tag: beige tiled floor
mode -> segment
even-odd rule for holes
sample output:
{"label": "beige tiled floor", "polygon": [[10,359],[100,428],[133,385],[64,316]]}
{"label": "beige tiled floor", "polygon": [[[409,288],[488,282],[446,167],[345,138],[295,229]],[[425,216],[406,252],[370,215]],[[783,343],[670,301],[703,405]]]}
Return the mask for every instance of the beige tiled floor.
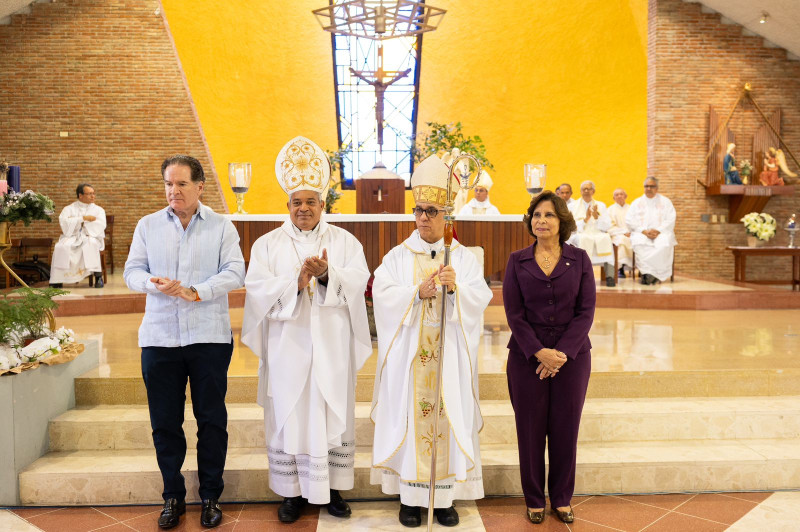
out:
{"label": "beige tiled floor", "polygon": [[[595,321],[590,337],[593,344],[593,372],[619,371],[679,371],[735,369],[779,369],[800,368],[800,310],[673,311],[599,308],[596,312]],[[121,314],[108,316],[80,316],[59,318],[57,323],[74,329],[80,338],[97,338],[101,343],[101,366],[98,371],[99,376],[139,376],[140,372],[137,332],[142,314]],[[483,373],[504,373],[509,333],[503,307],[491,306],[485,313],[485,332],[479,349],[479,370]],[[256,375],[258,361],[249,349],[238,343],[244,309],[236,308],[231,310],[236,345],[230,371],[231,376]],[[374,355],[361,371],[367,375],[375,371]]]}

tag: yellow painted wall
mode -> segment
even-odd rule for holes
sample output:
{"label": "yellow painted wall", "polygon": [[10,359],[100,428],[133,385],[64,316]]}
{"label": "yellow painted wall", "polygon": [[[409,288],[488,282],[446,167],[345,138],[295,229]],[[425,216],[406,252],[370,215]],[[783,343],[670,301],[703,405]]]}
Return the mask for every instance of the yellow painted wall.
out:
{"label": "yellow painted wall", "polygon": [[[419,130],[424,133],[426,121],[463,122],[466,134],[482,136],[495,169],[491,199],[503,213],[522,212],[527,204],[521,176],[524,162],[548,164],[548,189],[566,181],[576,190],[583,179],[593,179],[597,185],[597,198],[610,203],[613,187],[624,186],[632,197],[639,196],[646,171],[646,79],[647,0],[510,0],[489,3],[481,0],[431,0],[431,4],[448,10],[438,30],[424,36],[420,93]],[[274,159],[280,147],[292,136],[303,133],[328,150],[337,143],[330,38],[312,17],[311,9],[325,6],[326,0],[264,1],[162,0],[216,168],[224,182],[229,161],[252,161],[254,182],[245,202],[250,213],[285,212],[285,196],[274,179]],[[339,212],[355,213],[355,192],[347,192],[336,208]],[[225,186],[229,206],[235,199]]]}

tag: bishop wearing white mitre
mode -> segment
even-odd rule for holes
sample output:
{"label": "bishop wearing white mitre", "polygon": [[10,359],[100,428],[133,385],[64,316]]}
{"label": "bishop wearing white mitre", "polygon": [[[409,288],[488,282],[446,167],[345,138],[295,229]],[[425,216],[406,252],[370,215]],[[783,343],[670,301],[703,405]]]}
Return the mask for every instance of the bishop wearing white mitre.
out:
{"label": "bishop wearing white mitre", "polygon": [[95,190],[90,184],[79,184],[76,190],[77,200],[63,209],[59,216],[59,222],[63,233],[55,245],[52,258],[50,284],[76,283],[88,276],[94,274],[96,278],[96,288],[103,288],[103,281],[101,276],[102,268],[100,253],[105,247],[104,234],[106,226],[106,217],[104,209],[95,204]]}
{"label": "bishop wearing white mitre", "polygon": [[489,201],[489,192],[493,185],[493,181],[486,171],[482,169],[478,183],[475,185],[474,190],[475,197],[466,204],[459,212],[460,215],[500,215],[499,210]]}
{"label": "bishop wearing white mitre", "polygon": [[279,153],[275,169],[280,185],[288,195],[289,218],[278,228],[259,238],[253,245],[245,283],[247,291],[241,340],[260,357],[258,403],[264,407],[265,431],[269,462],[269,485],[272,490],[285,498],[278,510],[279,519],[285,523],[297,520],[306,501],[316,504],[328,504],[328,512],[337,517],[349,516],[350,508],[337,491],[352,489],[354,484],[354,395],[357,372],[372,352],[364,295],[369,273],[361,243],[349,232],[321,220],[331,169],[326,153],[308,138],[296,137],[287,143]]}
{"label": "bishop wearing white mitre", "polygon": [[577,200],[570,206],[570,210],[576,222],[577,230],[570,239],[570,243],[587,251],[593,264],[602,264],[604,268],[604,274],[606,285],[611,287],[615,286],[616,273],[614,269],[614,260],[612,240],[609,231],[611,227],[611,221],[607,213],[607,209],[604,203],[593,199],[595,192],[595,184],[588,180],[580,184],[581,199]]}
{"label": "bishop wearing white mitre", "polygon": [[[407,526],[419,526],[421,507],[428,507],[434,416],[439,416],[435,496],[434,505],[438,522],[451,527],[458,523],[458,516],[452,505],[454,499],[477,499],[483,497],[483,488],[478,433],[483,424],[478,401],[478,371],[477,356],[482,315],[492,296],[475,256],[457,241],[452,241],[450,266],[444,267],[444,210],[449,167],[435,155],[427,158],[415,169],[411,181],[415,203],[416,230],[401,244],[389,251],[376,271],[373,286],[374,309],[378,335],[378,357],[371,416],[375,425],[371,482],[380,485],[384,493],[401,495],[400,522]],[[439,338],[441,319],[446,320],[440,410],[434,413],[437,364],[440,356]],[[447,301],[445,316],[441,315],[442,297]],[[458,185],[453,177],[452,200]]]}
{"label": "bishop wearing white mitre", "polygon": [[672,203],[669,199],[658,193],[658,180],[654,177],[648,177],[644,183],[644,195],[633,201],[626,217],[626,224],[631,232],[631,241],[635,259],[635,265],[642,275],[642,284],[653,284],[671,278],[674,255],[674,246],[678,244],[674,234],[676,219],[676,212]]}

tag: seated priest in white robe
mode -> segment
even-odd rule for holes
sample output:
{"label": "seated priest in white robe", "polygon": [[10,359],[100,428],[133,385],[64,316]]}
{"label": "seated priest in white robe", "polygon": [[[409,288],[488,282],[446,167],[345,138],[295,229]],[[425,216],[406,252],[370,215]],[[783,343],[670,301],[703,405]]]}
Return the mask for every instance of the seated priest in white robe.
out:
{"label": "seated priest in white robe", "polygon": [[614,260],[612,240],[609,231],[611,227],[611,221],[604,203],[593,199],[595,192],[595,184],[588,180],[581,184],[581,199],[575,201],[570,210],[576,222],[577,230],[570,239],[570,243],[585,250],[591,258],[593,265],[602,264],[607,287],[613,287],[616,283],[616,273],[614,269]]}
{"label": "seated priest in white robe", "polygon": [[571,185],[568,183],[564,183],[555,189],[555,194],[562,198],[566,203],[568,208],[571,208],[576,202],[576,200],[572,198],[573,193]]}
{"label": "seated priest in white robe", "polygon": [[619,267],[619,277],[625,278],[624,268],[630,269],[632,265],[632,249],[630,237],[630,231],[625,222],[625,218],[630,207],[626,202],[627,194],[623,188],[617,188],[613,193],[614,202],[607,210],[611,223],[611,227],[609,233],[612,239],[612,243],[617,246],[617,256]]}
{"label": "seated priest in white robe", "polygon": [[478,181],[474,189],[474,198],[467,203],[458,213],[460,215],[500,215],[499,210],[489,201],[489,193],[493,185],[493,181],[486,171],[482,170]]}
{"label": "seated priest in white robe", "polygon": [[370,275],[361,244],[351,233],[321,220],[325,194],[330,178],[330,163],[324,151],[305,137],[296,137],[285,145],[278,156],[275,169],[280,185],[288,195],[289,219],[280,227],[259,238],[253,245],[245,281],[246,297],[241,341],[259,356],[258,403],[264,408],[265,430],[269,463],[269,487],[285,499],[278,509],[279,520],[286,523],[298,520],[305,503],[328,504],[328,512],[337,517],[346,517],[352,512],[338,491],[353,489],[355,446],[354,419],[356,373],[372,353],[364,292]]}
{"label": "seated priest in white robe", "polygon": [[51,267],[50,284],[59,286],[65,283],[76,283],[90,275],[95,275],[95,288],[103,288],[102,269],[100,252],[105,249],[104,232],[106,225],[106,218],[104,209],[95,204],[95,190],[90,184],[79,184],[76,190],[77,200],[63,209],[59,216],[62,233],[54,248]]}
{"label": "seated priest in white robe", "polygon": [[[407,527],[421,524],[421,507],[428,507],[435,416],[439,417],[434,507],[438,523],[452,527],[460,521],[453,505],[454,499],[477,499],[484,496],[478,433],[483,424],[478,401],[478,352],[481,318],[492,296],[475,256],[457,241],[452,242],[449,266],[444,267],[444,209],[447,193],[448,167],[437,156],[431,156],[416,167],[411,180],[415,204],[416,230],[401,244],[392,249],[375,272],[373,298],[378,337],[378,357],[371,416],[375,424],[371,479],[384,493],[401,496],[400,522]],[[435,407],[437,364],[443,354],[441,402],[437,413]],[[445,321],[445,337],[443,353],[439,345],[441,319]],[[446,300],[445,316],[441,315],[442,297]]]}
{"label": "seated priest in white robe", "polygon": [[678,244],[674,234],[676,218],[676,213],[672,203],[669,199],[658,193],[658,180],[654,177],[648,177],[644,183],[644,189],[645,195],[633,201],[626,216],[626,224],[631,232],[631,237],[632,248],[635,255],[635,265],[642,275],[642,284],[651,284],[671,278],[674,255],[674,246]]}

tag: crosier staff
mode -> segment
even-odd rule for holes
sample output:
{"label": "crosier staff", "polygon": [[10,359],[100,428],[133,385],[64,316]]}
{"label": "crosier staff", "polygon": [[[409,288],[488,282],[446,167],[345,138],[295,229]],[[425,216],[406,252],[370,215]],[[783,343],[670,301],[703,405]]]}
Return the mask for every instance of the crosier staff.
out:
{"label": "crosier staff", "polygon": [[[478,185],[482,168],[480,163],[473,155],[462,153],[452,160],[447,181],[447,189],[444,220],[445,218],[444,237],[444,267],[448,266],[450,262],[450,247],[452,243],[454,230],[454,204],[452,190],[452,181],[461,160],[466,160],[459,183],[459,187],[463,190],[469,190]],[[439,413],[441,398],[442,370],[443,365],[447,298],[443,293],[440,316],[439,353],[436,372],[436,389],[433,410],[435,414],[430,467],[431,473],[427,522],[427,528],[428,532],[432,530],[436,476],[437,450],[437,445],[439,425]],[[469,184],[470,170],[470,160],[476,168],[474,183]],[[443,290],[447,289],[443,285]]]}

